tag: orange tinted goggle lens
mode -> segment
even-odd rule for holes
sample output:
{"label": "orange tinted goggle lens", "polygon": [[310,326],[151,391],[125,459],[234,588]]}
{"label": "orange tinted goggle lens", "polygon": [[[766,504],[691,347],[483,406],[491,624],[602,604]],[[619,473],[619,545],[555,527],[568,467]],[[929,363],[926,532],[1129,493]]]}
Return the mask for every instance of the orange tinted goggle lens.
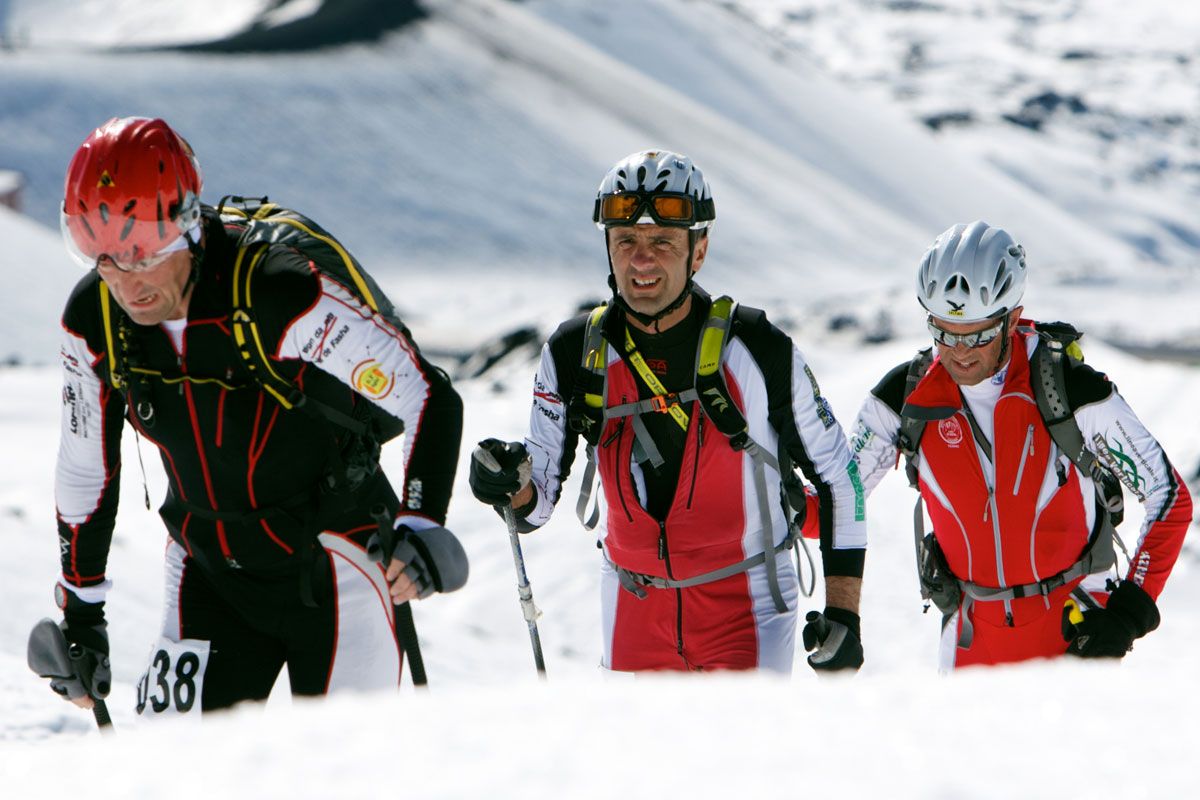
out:
{"label": "orange tinted goggle lens", "polygon": [[[646,198],[636,194],[616,194],[603,197],[601,204],[601,220],[609,220],[630,221],[639,216]],[[693,206],[690,198],[673,196],[654,196],[649,199],[653,207],[652,215],[662,220],[673,221],[691,221],[693,217]]]}
{"label": "orange tinted goggle lens", "polygon": [[660,197],[653,197],[653,207],[659,218],[670,220],[692,220],[692,204],[689,199],[681,197]]}

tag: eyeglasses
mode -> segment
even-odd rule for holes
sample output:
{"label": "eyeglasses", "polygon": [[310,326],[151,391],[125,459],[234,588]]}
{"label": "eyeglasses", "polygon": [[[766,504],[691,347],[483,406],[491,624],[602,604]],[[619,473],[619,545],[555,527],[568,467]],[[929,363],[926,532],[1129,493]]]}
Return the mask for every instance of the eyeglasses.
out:
{"label": "eyeglasses", "polygon": [[690,227],[696,223],[715,219],[712,199],[708,198],[698,201],[690,194],[671,192],[625,192],[597,197],[592,221],[607,226],[635,223],[644,213],[648,213],[655,223],[663,226]]}
{"label": "eyeglasses", "polygon": [[975,331],[963,334],[956,334],[945,331],[935,324],[931,315],[927,320],[927,327],[935,342],[949,348],[953,348],[960,344],[972,349],[986,346],[1000,336],[1004,325],[1004,319],[1002,319],[993,326],[979,331]]}
{"label": "eyeglasses", "polygon": [[144,273],[155,269],[167,260],[173,253],[186,248],[186,242],[183,247],[175,248],[169,251],[165,249],[154,255],[131,263],[121,263],[105,253],[96,258],[95,267],[98,271],[103,268],[114,268],[118,271],[125,273]]}

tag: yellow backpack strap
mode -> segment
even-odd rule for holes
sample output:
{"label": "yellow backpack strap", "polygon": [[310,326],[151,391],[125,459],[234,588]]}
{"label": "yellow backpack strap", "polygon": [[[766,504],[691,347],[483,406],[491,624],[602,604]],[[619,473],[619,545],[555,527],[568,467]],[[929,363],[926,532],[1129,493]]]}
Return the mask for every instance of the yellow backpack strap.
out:
{"label": "yellow backpack strap", "polygon": [[240,247],[234,264],[231,327],[236,346],[253,379],[286,410],[300,409],[360,436],[369,432],[364,422],[306,395],[292,382],[275,371],[263,345],[253,314],[252,278],[254,271],[268,252],[268,246],[261,244]]}
{"label": "yellow backpack strap", "polygon": [[736,305],[730,297],[722,296],[713,301],[702,335],[697,357],[696,372],[698,376],[708,376],[715,373],[719,367]]}
{"label": "yellow backpack strap", "polygon": [[98,284],[101,313],[104,329],[110,379],[113,387],[119,390],[124,388],[120,375],[118,346],[113,331],[114,322],[112,308],[112,303],[107,284],[102,280]]}
{"label": "yellow backpack strap", "polygon": [[[303,403],[303,394],[288,380],[275,372],[265,351],[252,312],[252,302],[251,279],[254,271],[269,249],[265,246],[241,246],[238,251],[234,264],[233,274],[231,327],[236,346],[247,368],[258,383],[287,410]],[[252,249],[253,255],[247,255]]]}
{"label": "yellow backpack strap", "polygon": [[[607,362],[607,348],[602,334],[603,330],[602,322],[608,308],[607,304],[601,304],[593,309],[589,315],[585,330],[585,341],[582,366],[586,373],[600,376],[599,385],[585,386],[584,401],[588,407],[598,409],[603,408],[604,400],[602,394]],[[597,381],[584,381],[593,384]]]}
{"label": "yellow backpack strap", "polygon": [[748,442],[747,423],[745,418],[729,396],[723,375],[720,368],[738,305],[728,296],[722,296],[713,300],[708,317],[704,324],[696,359],[696,389],[701,407],[720,432],[729,438],[735,449],[743,449]]}
{"label": "yellow backpack strap", "polygon": [[[637,349],[627,325],[625,332],[625,352],[640,377],[654,394],[650,401],[653,410],[670,414],[675,421],[685,432],[688,428],[691,419],[681,404],[682,396],[669,393],[659,379],[649,367],[644,358]],[[633,423],[639,423],[636,416]]]}

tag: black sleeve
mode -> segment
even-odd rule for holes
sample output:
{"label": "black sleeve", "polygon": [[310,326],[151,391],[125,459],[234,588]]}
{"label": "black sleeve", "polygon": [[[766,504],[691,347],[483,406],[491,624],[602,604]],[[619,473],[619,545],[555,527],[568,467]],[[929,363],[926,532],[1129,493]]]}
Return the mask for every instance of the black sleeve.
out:
{"label": "black sleeve", "polygon": [[[858,547],[835,548],[834,487],[822,472],[797,424],[797,399],[794,395],[794,372],[798,359],[793,342],[788,336],[768,321],[763,311],[739,305],[734,332],[746,345],[762,371],[768,394],[768,419],[779,438],[780,469],[789,470],[794,463],[816,490],[820,504],[819,530],[823,565],[826,575],[862,577],[866,550]],[[828,432],[837,425],[831,410],[819,392],[815,378],[805,364],[807,378],[803,385],[812,387],[814,413],[806,414],[811,437],[819,437],[819,431]]]}
{"label": "black sleeve", "polygon": [[906,361],[891,369],[870,392],[899,416],[905,400],[907,377],[911,362]]}

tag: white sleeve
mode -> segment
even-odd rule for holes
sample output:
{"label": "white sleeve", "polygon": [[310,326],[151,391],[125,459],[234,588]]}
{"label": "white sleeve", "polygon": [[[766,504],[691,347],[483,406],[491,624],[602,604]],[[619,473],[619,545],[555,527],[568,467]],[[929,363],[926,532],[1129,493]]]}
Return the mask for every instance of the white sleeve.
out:
{"label": "white sleeve", "polygon": [[833,516],[832,547],[837,550],[865,548],[867,543],[863,489],[842,428],[837,422],[827,401],[821,394],[816,380],[798,348],[792,347],[792,409],[794,422],[806,459],[797,460],[807,478],[820,488],[821,483],[828,487],[833,499]]}
{"label": "white sleeve", "polygon": [[[532,481],[537,491],[537,502],[533,510],[525,519],[530,526],[539,527],[548,521],[559,498],[567,468],[573,457],[574,437],[568,437],[566,402],[559,389],[557,371],[548,343],[543,346],[539,367],[535,377],[528,435],[524,441],[532,462]],[[566,452],[569,438],[573,452]]]}
{"label": "white sleeve", "polygon": [[868,496],[886,473],[896,468],[898,453],[898,443],[901,420],[899,415],[873,394],[869,394],[859,411],[850,436],[849,445],[864,492]]}
{"label": "white sleeve", "polygon": [[[55,501],[59,516],[68,526],[85,523],[98,508],[116,463],[110,471],[106,462],[106,435],[111,435],[111,425],[106,423],[102,398],[104,386],[92,367],[99,357],[90,351],[83,337],[64,329],[60,353],[63,379],[60,439],[56,468]],[[110,450],[119,456],[119,446]]]}
{"label": "white sleeve", "polygon": [[336,282],[321,275],[321,294],[316,303],[289,326],[279,343],[278,357],[298,359],[311,363],[344,383],[358,393],[404,423],[407,434],[403,439],[403,462],[408,465],[415,437],[432,388],[413,347],[406,335]]}
{"label": "white sleeve", "polygon": [[1121,396],[1114,390],[1106,399],[1076,409],[1075,417],[1088,449],[1119,478],[1127,490],[1145,505],[1145,517],[1131,560],[1131,578],[1154,597],[1158,596],[1177,558],[1192,517],[1191,500],[1185,483],[1170,463],[1161,447]]}

